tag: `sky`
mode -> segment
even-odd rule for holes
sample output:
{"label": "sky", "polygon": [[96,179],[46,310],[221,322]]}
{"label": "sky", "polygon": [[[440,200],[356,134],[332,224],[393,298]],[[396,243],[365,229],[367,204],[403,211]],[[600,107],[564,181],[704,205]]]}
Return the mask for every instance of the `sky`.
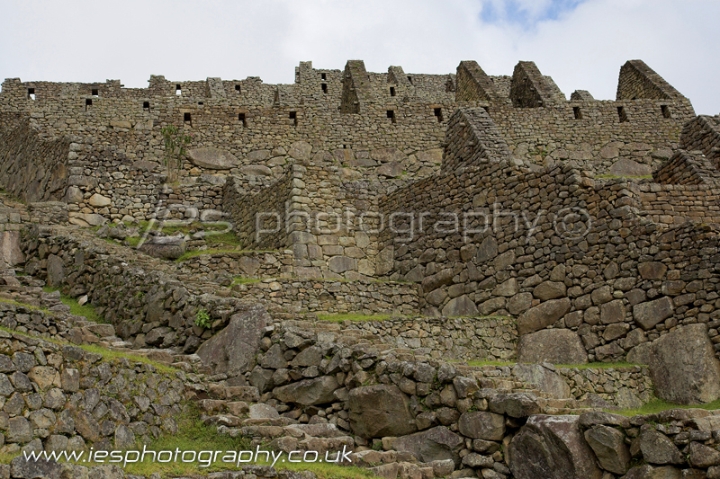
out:
{"label": "sky", "polygon": [[342,69],[348,59],[363,59],[369,71],[386,72],[389,65],[401,65],[406,73],[453,73],[461,60],[476,60],[489,75],[511,75],[515,64],[522,60],[533,60],[544,75],[550,75],[568,98],[575,89],[588,90],[597,99],[614,99],[620,66],[629,59],[641,59],[692,101],[697,114],[720,114],[720,62],[717,55],[720,50],[720,0],[233,0],[63,0],[0,0],[0,78],[20,77],[23,81],[58,81],[99,82],[119,78],[126,87],[146,87],[151,73],[179,81],[221,77],[228,80],[259,76],[267,83],[293,83],[295,66],[301,61],[312,61],[315,68]]}

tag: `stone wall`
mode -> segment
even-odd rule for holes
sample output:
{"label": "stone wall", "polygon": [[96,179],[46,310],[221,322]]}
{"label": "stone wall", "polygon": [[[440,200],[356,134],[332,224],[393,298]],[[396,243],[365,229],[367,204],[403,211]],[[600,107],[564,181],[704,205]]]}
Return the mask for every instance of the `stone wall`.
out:
{"label": "stone wall", "polygon": [[[517,316],[520,336],[530,335],[549,327],[577,331],[590,360],[619,360],[637,344],[652,339],[683,322],[713,322],[716,274],[710,265],[716,248],[715,229],[694,224],[677,226],[690,218],[716,222],[714,197],[697,190],[701,186],[637,185],[621,180],[599,181],[569,167],[554,167],[534,172],[502,160],[417,182],[381,199],[381,212],[402,212],[416,219],[414,235],[385,231],[380,243],[394,250],[395,267],[391,277],[421,283],[425,313],[439,315],[476,315],[505,314]],[[445,224],[439,231],[432,224],[447,219],[446,214],[457,214],[458,224],[454,231]],[[663,194],[669,199],[657,201],[674,208],[657,215],[652,195]],[[690,245],[689,236],[696,238],[689,250],[697,257],[691,261],[677,241]],[[452,148],[456,140],[449,138],[448,158],[464,150]],[[423,213],[426,224],[423,232],[418,230],[417,219]],[[689,279],[672,286],[683,275]],[[663,223],[676,226],[667,232]],[[465,138],[471,144],[476,138]],[[646,221],[657,217],[657,223]]]}
{"label": "stone wall", "polygon": [[416,315],[418,310],[418,288],[414,284],[367,281],[293,280],[278,281],[270,279],[258,283],[246,285],[237,295],[245,299],[251,298],[266,305],[270,312],[311,312],[368,314],[385,313],[405,315]]}
{"label": "stone wall", "polygon": [[0,186],[19,198],[28,201],[44,201],[61,199],[64,195],[68,180],[68,161],[70,154],[68,141],[64,139],[50,140],[43,138],[29,125],[27,120],[18,115],[4,113],[0,115],[0,171]]}
{"label": "stone wall", "polygon": [[107,361],[100,356],[72,346],[63,346],[18,334],[0,333],[0,360],[2,364],[0,400],[3,405],[0,415],[0,429],[2,433],[2,454],[16,453],[21,449],[27,451],[81,449],[91,445],[96,449],[135,447],[136,440],[146,442],[162,433],[172,434],[178,429],[174,418],[181,412],[180,404],[184,390],[183,382],[179,377],[158,373],[153,366],[124,359]]}

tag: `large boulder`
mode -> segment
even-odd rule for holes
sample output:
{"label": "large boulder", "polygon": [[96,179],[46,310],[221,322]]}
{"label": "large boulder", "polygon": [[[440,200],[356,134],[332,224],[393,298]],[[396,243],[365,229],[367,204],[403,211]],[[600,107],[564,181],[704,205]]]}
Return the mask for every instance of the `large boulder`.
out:
{"label": "large boulder", "polygon": [[505,421],[502,415],[484,411],[475,411],[473,412],[466,412],[461,415],[458,421],[458,430],[465,436],[470,438],[497,441],[502,441],[505,434]]}
{"label": "large boulder", "polygon": [[350,391],[348,402],[349,417],[352,430],[357,435],[368,438],[391,436],[401,436],[414,433],[417,429],[407,396],[395,385],[374,385],[355,388]]}
{"label": "large boulder", "polygon": [[600,479],[603,474],[596,464],[593,452],[585,440],[579,424],[579,416],[558,416],[536,415],[530,417],[527,422],[513,438],[509,446],[510,466],[515,479],[566,479],[571,478]]}
{"label": "large boulder", "polygon": [[157,258],[174,260],[183,255],[186,251],[186,244],[184,236],[180,235],[175,236],[155,236],[151,237],[140,245],[138,249],[142,252],[146,254]]}
{"label": "large boulder", "polygon": [[522,381],[531,385],[543,392],[552,398],[563,399],[571,397],[571,389],[564,379],[556,372],[540,364],[517,364],[513,369],[513,375]]}
{"label": "large boulder", "polygon": [[655,300],[641,303],[633,306],[633,316],[635,320],[645,331],[653,328],[660,322],[673,315],[674,310],[671,298],[666,296]]}
{"label": "large boulder", "polygon": [[334,393],[340,386],[334,376],[324,376],[316,378],[303,380],[285,386],[279,387],[273,390],[274,397],[283,402],[298,404],[305,406],[327,404],[336,400]]}
{"label": "large boulder", "polygon": [[393,447],[396,451],[410,452],[421,462],[428,463],[438,460],[444,460],[451,459],[456,463],[460,462],[458,454],[464,443],[463,438],[444,426],[439,426],[424,431],[404,436],[395,440]]}
{"label": "large boulder", "polygon": [[63,260],[58,256],[53,254],[49,254],[47,261],[47,282],[48,286],[53,287],[57,287],[61,286],[65,278],[66,274],[64,269],[64,265]]}
{"label": "large boulder", "polygon": [[650,372],[658,397],[667,401],[679,404],[698,404],[707,403],[720,398],[720,362],[716,359],[712,343],[707,334],[707,326],[703,324],[693,324],[681,327],[663,336],[654,342],[650,359]]}
{"label": "large boulder", "polygon": [[588,362],[587,354],[578,334],[573,331],[565,329],[551,329],[540,331],[522,336],[518,345],[518,361],[525,363],[538,363],[547,362],[555,364],[579,364]]}
{"label": "large boulder", "polygon": [[210,147],[205,147],[203,148],[196,148],[188,151],[188,157],[193,164],[202,168],[213,169],[221,169],[221,170],[234,168],[240,165],[239,161],[232,153],[218,148]]}
{"label": "large boulder", "polygon": [[628,470],[631,458],[630,452],[625,442],[625,435],[619,430],[609,426],[599,424],[585,431],[584,436],[590,446],[593,450],[601,467],[606,470],[620,475],[625,474]]}
{"label": "large boulder", "polygon": [[255,360],[263,334],[263,330],[269,323],[271,319],[264,307],[258,304],[253,304],[244,311],[239,312],[231,316],[228,326],[201,345],[197,352],[204,364],[212,367],[215,374],[226,374],[230,376],[237,376],[251,370],[255,364]]}
{"label": "large boulder", "polygon": [[566,314],[571,309],[571,303],[569,298],[564,298],[546,301],[528,310],[517,319],[518,334],[522,335],[534,332],[545,328],[554,324]]}
{"label": "large boulder", "polygon": [[10,266],[14,266],[25,262],[25,257],[19,245],[19,231],[5,231],[0,234],[0,269],[2,269],[2,262]]}

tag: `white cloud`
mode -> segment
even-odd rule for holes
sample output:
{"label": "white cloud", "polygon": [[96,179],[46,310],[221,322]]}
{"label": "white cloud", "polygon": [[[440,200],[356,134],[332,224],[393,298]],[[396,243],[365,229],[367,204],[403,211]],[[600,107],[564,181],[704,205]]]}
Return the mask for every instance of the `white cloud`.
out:
{"label": "white cloud", "polygon": [[[482,0],[455,0],[449,1],[409,0],[348,2],[324,0],[204,1],[145,0],[44,2],[39,0],[3,0],[0,22],[0,77],[21,77],[25,80],[90,81],[118,78],[127,86],[143,87],[151,74],[165,74],[169,79],[187,80],[218,76],[229,79],[259,76],[268,83],[292,83],[294,67],[302,60],[312,60],[316,67],[342,69],[347,59],[363,58],[371,71],[386,71],[389,65],[399,65],[411,73],[452,73],[461,59],[476,59],[489,74],[511,74],[517,60],[534,60],[544,74],[551,75],[568,97],[574,89],[587,89],[598,99],[614,98],[619,68],[628,59],[641,58],[690,99],[699,113],[716,114],[720,111],[720,92],[714,82],[720,75],[720,64],[714,60],[720,41],[720,31],[713,25],[720,16],[720,3],[715,0],[589,0],[558,15],[556,20],[544,20],[552,1],[514,0],[536,23],[531,26],[508,17],[490,25],[481,21]],[[484,0],[502,8],[502,0]]]}

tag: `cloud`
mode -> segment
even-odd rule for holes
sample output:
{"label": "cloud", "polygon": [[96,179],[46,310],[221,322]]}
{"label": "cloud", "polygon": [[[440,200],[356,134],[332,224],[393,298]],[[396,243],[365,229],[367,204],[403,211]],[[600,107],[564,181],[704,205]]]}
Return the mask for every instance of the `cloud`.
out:
{"label": "cloud", "polygon": [[126,86],[144,87],[150,74],[164,74],[168,79],[195,80],[215,76],[233,80],[255,75],[270,83],[292,83],[296,64],[311,59],[316,67],[342,69],[347,59],[364,59],[370,71],[386,71],[389,65],[400,65],[409,73],[450,73],[461,60],[474,59],[490,74],[510,74],[518,60],[534,60],[544,74],[552,76],[567,96],[576,89],[587,89],[598,99],[614,99],[619,67],[628,59],[641,58],[691,100],[699,113],[716,114],[720,111],[720,92],[713,83],[720,75],[720,65],[713,60],[720,42],[720,31],[713,25],[720,16],[720,3],[715,0],[502,0],[409,0],[348,2],[324,0],[207,1],[177,0],[69,1],[3,0],[3,15],[0,21],[0,77],[20,77],[26,80],[74,81],[102,81],[107,78],[121,79]]}

